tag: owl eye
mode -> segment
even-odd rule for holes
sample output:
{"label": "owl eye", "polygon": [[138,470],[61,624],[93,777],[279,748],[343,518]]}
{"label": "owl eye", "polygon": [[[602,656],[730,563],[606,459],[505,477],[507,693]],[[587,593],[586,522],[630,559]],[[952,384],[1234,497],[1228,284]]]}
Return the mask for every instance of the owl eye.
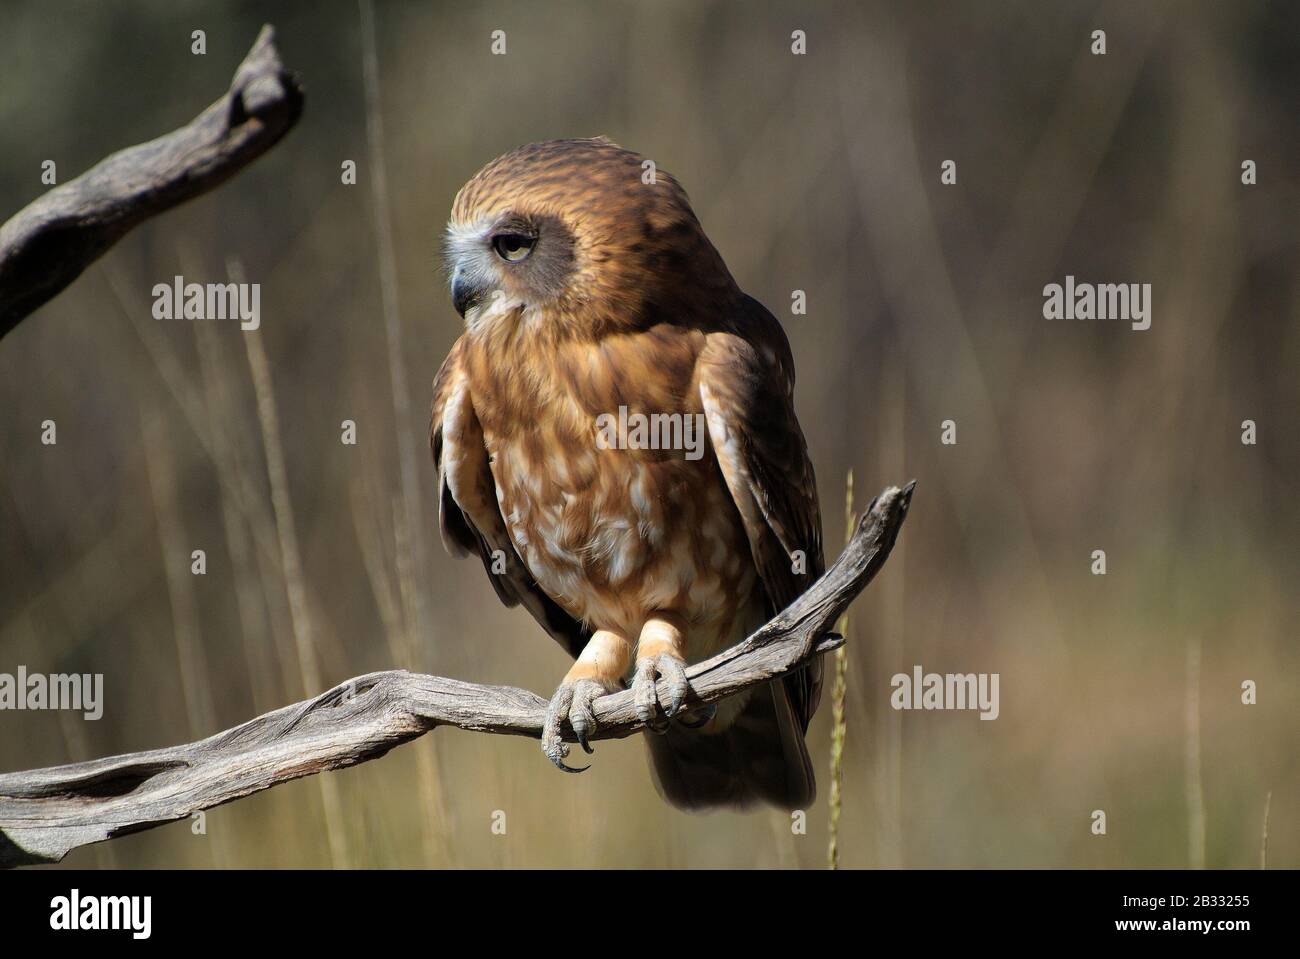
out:
{"label": "owl eye", "polygon": [[503,233],[495,236],[492,241],[493,250],[504,260],[511,262],[523,261],[531,252],[536,242],[535,238],[527,235],[515,233]]}

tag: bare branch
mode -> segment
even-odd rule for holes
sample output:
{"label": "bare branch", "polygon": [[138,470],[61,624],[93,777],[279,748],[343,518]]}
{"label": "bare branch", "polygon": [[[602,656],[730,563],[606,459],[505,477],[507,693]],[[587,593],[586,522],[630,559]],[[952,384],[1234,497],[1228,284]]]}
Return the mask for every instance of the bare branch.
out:
{"label": "bare branch", "polygon": [[[512,687],[488,686],[397,670],[356,677],[312,699],[269,713],[200,742],[33,771],[0,774],[0,867],[61,860],[73,848],[156,826],[297,778],[366,762],[441,725],[472,731],[540,737],[548,700],[531,692]],[[688,669],[690,705],[713,702],[785,674],[813,657],[841,645],[844,639],[826,631],[885,563],[905,518],[915,483],[887,488],[874,500],[836,563],[792,605],[741,643]],[[593,708],[600,728],[594,739],[623,738],[642,729],[629,690],[599,698]]]}
{"label": "bare branch", "polygon": [[49,191],[0,226],[0,337],[12,330],[19,322],[70,284],[89,265],[138,223],[219,185],[274,145],[299,120],[304,98],[296,77],[282,66],[274,41],[274,29],[267,25],[235,73],[230,90],[186,126],[154,140],[116,152],[79,177]]}

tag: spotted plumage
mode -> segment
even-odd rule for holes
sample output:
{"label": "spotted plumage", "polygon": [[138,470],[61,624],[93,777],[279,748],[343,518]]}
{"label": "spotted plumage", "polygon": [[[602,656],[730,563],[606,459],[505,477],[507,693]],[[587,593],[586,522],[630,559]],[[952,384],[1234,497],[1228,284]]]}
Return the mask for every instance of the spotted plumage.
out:
{"label": "spotted plumage", "polygon": [[[736,642],[798,595],[823,569],[815,480],[793,407],[793,364],[787,340],[772,314],[740,290],[701,228],[679,183],[659,169],[650,178],[644,158],[602,139],[534,143],[497,158],[468,182],[455,199],[445,241],[453,297],[467,324],[435,379],[431,439],[439,477],[442,533],[449,550],[479,555],[502,601],[524,605],[576,660],[551,704],[542,746],[561,769],[568,752],[559,735],[567,722],[584,746],[595,725],[590,702],[630,678],[640,713],[661,733],[647,737],[657,784],[669,801],[691,808],[765,801],[794,808],[810,801],[815,784],[802,737],[819,698],[820,664],[707,710],[679,712],[686,686],[682,667]],[[703,449],[693,458],[680,449],[610,447],[598,441],[600,418],[620,412],[700,423]],[[666,703],[657,701],[655,677],[674,690]]]}

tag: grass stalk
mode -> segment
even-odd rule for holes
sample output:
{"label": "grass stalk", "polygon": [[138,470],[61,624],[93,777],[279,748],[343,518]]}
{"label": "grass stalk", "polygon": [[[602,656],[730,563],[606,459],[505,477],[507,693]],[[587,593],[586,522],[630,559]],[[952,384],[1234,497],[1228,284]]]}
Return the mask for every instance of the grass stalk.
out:
{"label": "grass stalk", "polygon": [[[269,480],[272,506],[300,676],[306,696],[322,691],[322,682],[299,550],[270,367],[260,329],[242,334],[255,393]],[[323,805],[331,864],[336,868],[350,866],[350,858],[338,782],[333,776],[324,775],[317,777]],[[242,266],[233,260],[228,267],[231,280],[237,283],[246,282]]]}
{"label": "grass stalk", "polygon": [[[842,805],[844,745],[847,729],[845,705],[847,692],[847,642],[834,653],[834,677],[832,691],[831,779],[829,790],[829,813],[828,868],[835,871],[839,865],[839,827]],[[853,502],[853,473],[850,467],[846,476],[845,513],[845,541],[852,537],[855,521]],[[847,608],[836,624],[836,631],[848,639],[849,615]]]}

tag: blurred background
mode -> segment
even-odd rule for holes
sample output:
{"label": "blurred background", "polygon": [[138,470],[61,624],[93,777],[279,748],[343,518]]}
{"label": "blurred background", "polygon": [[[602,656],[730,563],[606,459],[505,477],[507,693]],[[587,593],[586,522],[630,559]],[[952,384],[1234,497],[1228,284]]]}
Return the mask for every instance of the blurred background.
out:
{"label": "blurred background", "polygon": [[[524,611],[501,608],[478,563],[452,561],[439,544],[426,427],[431,378],[460,330],[438,262],[439,236],[457,188],[490,158],[529,140],[605,134],[677,175],[739,284],[783,320],[798,367],[797,407],[818,473],[828,554],[843,546],[845,472],[854,470],[859,510],[883,485],[919,479],[909,522],[888,566],[851,609],[840,862],[847,867],[1259,867],[1267,796],[1269,866],[1300,865],[1300,562],[1300,357],[1296,121],[1300,10],[1294,3],[479,3],[355,4],[5,2],[0,21],[0,219],[39,196],[45,159],[64,183],[108,154],[184,125],[222,92],[265,21],[307,89],[305,116],[282,143],[218,190],[143,225],[0,343],[0,671],[104,673],[104,718],[54,712],[0,713],[0,769],[8,772],[195,740],[364,672],[399,667],[552,693],[567,660]],[[185,821],[71,853],[74,866],[820,867],[827,861],[830,689],[808,735],[821,789],[801,836],[784,813],[684,815],[656,797],[638,739],[600,744],[585,776],[560,775],[532,741],[444,729],[358,768],[295,782],[210,811],[201,837]],[[229,268],[261,284],[262,327],[151,319],[154,283],[224,281]],[[927,671],[1000,673],[1001,717],[889,709],[890,676],[920,663]],[[1152,284],[1152,323],[1044,321],[1042,287],[1065,279]],[[207,550],[207,576],[189,575],[195,548]],[[57,446],[40,445],[44,419],[57,421]],[[507,55],[490,54],[491,31],[505,30]],[[807,315],[790,315],[794,289],[807,292]],[[357,445],[340,443],[342,420],[357,422]],[[1258,705],[1241,705],[1243,681],[1258,683]],[[1107,836],[1090,834],[1095,809],[1107,812]],[[1258,444],[1242,445],[1242,420],[1256,421]],[[943,161],[957,162],[957,185],[940,184]],[[1106,55],[1090,54],[1093,30],[1106,30]],[[940,444],[941,422],[957,423],[957,444]],[[1094,549],[1106,550],[1107,575],[1091,574]],[[1243,161],[1256,162],[1258,185],[1241,184]],[[194,29],[206,31],[207,54],[190,53]],[[793,30],[806,31],[807,54],[791,54]]]}

